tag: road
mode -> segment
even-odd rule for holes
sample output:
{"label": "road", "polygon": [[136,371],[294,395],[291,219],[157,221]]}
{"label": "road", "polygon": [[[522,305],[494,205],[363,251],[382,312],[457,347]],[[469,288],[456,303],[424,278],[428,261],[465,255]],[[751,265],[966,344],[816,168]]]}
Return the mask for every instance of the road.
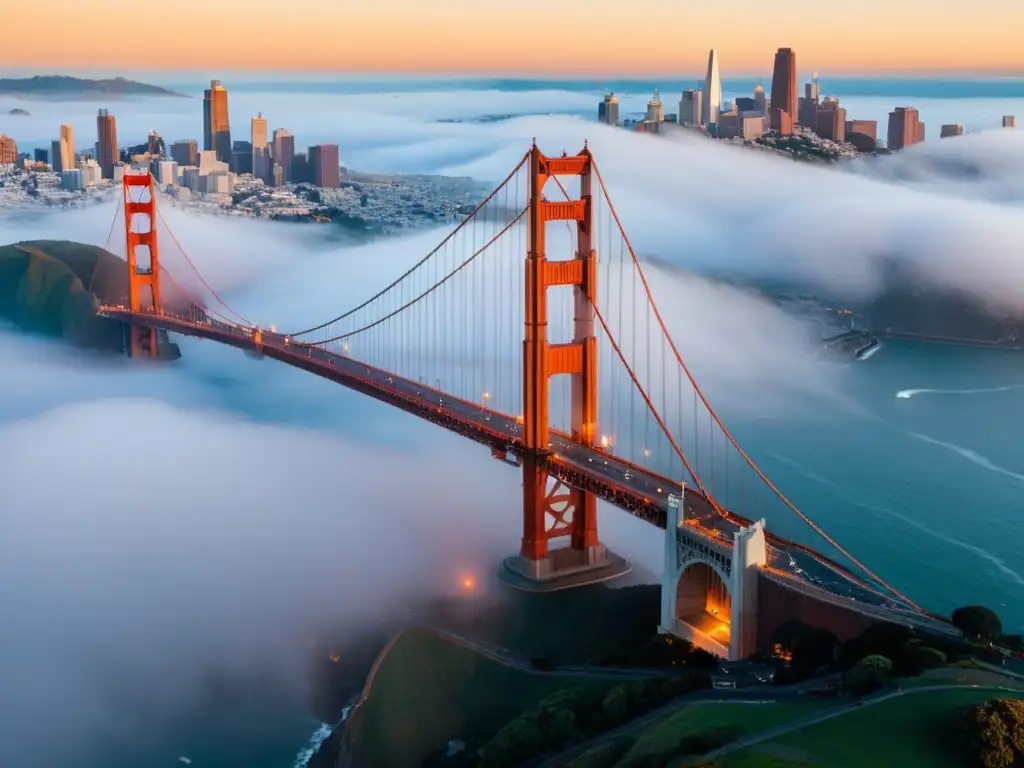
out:
{"label": "road", "polygon": [[701,764],[733,752],[741,750],[849,713],[854,710],[876,705],[880,703],[905,696],[914,694],[948,690],[972,689],[1010,692],[1020,695],[1021,690],[1000,686],[944,684],[940,685],[915,687],[877,695],[834,708],[738,739],[719,749],[694,758],[692,762]]}
{"label": "road", "polygon": [[824,678],[819,678],[788,686],[763,685],[758,691],[727,689],[700,692],[699,698],[692,693],[683,695],[653,710],[610,730],[574,745],[537,763],[537,768],[558,768],[594,748],[645,727],[656,721],[685,708],[697,705],[726,703],[756,705],[771,705],[782,699],[800,698],[809,690],[823,686]]}
{"label": "road", "polygon": [[[318,346],[295,343],[285,335],[263,330],[257,344],[253,330],[213,320],[168,314],[132,313],[123,306],[103,306],[98,313],[106,317],[213,340],[270,357],[337,382],[415,414],[514,457],[522,445],[522,428],[515,416],[487,409],[481,405],[456,398],[422,382],[412,381]],[[664,528],[669,495],[678,493],[680,486],[673,481],[598,448],[577,444],[569,436],[551,431],[547,471],[573,486],[581,487],[655,525]],[[937,631],[953,631],[952,627],[920,614],[891,597],[880,594],[846,570],[811,549],[768,533],[771,571],[793,584],[815,587],[834,596],[852,609]],[[687,486],[684,498],[685,516],[695,530],[721,545],[731,546],[734,533],[748,521],[736,515],[723,516],[700,494]]]}

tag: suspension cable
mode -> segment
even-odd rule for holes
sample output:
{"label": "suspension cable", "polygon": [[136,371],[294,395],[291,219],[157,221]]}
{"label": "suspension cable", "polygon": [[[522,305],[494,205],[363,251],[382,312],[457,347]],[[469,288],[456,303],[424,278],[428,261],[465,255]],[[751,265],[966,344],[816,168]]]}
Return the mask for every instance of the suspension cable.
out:
{"label": "suspension cable", "polygon": [[[185,250],[178,241],[170,227],[162,217],[158,217],[158,221],[164,221],[164,227],[188,264],[204,286],[210,293],[228,312],[236,317],[246,325],[253,328],[255,324],[231,308],[207,282],[202,274],[191,260]],[[156,200],[154,196],[154,209],[156,206]]]}
{"label": "suspension cable", "polygon": [[626,244],[647,296],[648,301],[677,361],[714,421],[727,439],[759,477],[783,503],[814,531],[867,575],[894,595],[918,611],[923,610],[863,564],[812,520],[797,508],[766,475],[739,444],[711,406],[679,352],[656,305],[644,272],[625,231],[614,205],[608,195],[606,185],[595,161],[594,171],[598,181],[620,233]]}
{"label": "suspension cable", "polygon": [[375,327],[404,311],[432,293],[461,271],[499,239],[523,218],[529,209],[523,209],[508,224],[481,247],[432,286],[407,302],[371,323],[354,330],[312,343],[311,346],[323,345],[351,337]]}
{"label": "suspension cable", "polygon": [[479,211],[501,191],[510,180],[514,177],[527,161],[529,157],[528,151],[515,167],[505,178],[482,202],[478,204],[470,214],[430,252],[391,283],[361,304],[332,319],[310,328],[287,335],[293,338],[306,335],[345,319],[387,293],[427,261],[445,246],[457,234],[474,219]]}

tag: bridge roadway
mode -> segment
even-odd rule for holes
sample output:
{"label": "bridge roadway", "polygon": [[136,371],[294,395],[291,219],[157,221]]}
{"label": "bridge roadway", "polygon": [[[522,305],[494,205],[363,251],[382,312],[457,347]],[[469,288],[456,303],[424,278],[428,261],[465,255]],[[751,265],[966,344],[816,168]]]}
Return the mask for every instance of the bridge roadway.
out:
{"label": "bridge roadway", "polygon": [[[516,418],[452,396],[419,382],[406,379],[321,347],[293,341],[284,335],[263,330],[261,344],[255,343],[253,330],[207,318],[198,320],[169,313],[133,313],[124,306],[103,305],[98,312],[101,316],[198,338],[212,340],[272,358],[329,379],[411,413],[490,447],[494,455],[515,464],[522,445],[521,426]],[[654,525],[665,528],[669,494],[678,493],[678,483],[603,450],[574,443],[568,435],[552,430],[546,470],[572,487],[582,488]],[[823,591],[834,600],[871,615],[949,633],[952,626],[920,614],[808,547],[768,533],[770,573],[800,590],[814,594]],[[735,532],[751,521],[729,512],[722,516],[699,492],[687,486],[684,497],[685,518],[700,534],[729,548]]]}

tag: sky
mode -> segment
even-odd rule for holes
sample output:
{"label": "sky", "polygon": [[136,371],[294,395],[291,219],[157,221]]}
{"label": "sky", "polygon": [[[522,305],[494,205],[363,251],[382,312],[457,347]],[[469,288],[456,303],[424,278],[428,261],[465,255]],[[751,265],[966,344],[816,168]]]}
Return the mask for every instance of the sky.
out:
{"label": "sky", "polygon": [[[1002,74],[1024,73],[1018,30],[1024,28],[1024,7],[1016,0],[978,0],[972,3],[947,3],[940,9],[930,0],[865,0],[854,7],[842,3],[811,6],[801,0],[735,0],[729,3],[682,3],[669,0],[561,0],[555,8],[539,0],[379,0],[370,4],[332,0],[180,0],[155,24],[141,29],[135,0],[92,0],[88,3],[40,0],[7,7],[0,49],[0,67],[59,71],[70,74],[81,68],[124,70],[177,70],[210,67],[237,70],[435,73],[604,74],[697,73],[705,68],[708,48],[716,47],[733,72],[758,75],[770,69],[775,48],[792,47],[801,66],[835,74],[960,71]],[[33,30],[45,18],[46,39],[54,43],[40,46],[40,35],[15,30]]]}

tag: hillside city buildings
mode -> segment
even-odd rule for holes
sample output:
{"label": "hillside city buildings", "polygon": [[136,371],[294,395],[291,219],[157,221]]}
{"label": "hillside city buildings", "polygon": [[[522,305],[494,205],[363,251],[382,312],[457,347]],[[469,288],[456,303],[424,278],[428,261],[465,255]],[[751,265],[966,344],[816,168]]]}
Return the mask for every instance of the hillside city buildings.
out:
{"label": "hillside city buildings", "polygon": [[[706,74],[700,87],[682,90],[676,115],[665,115],[659,91],[655,90],[642,118],[621,118],[619,96],[609,92],[598,105],[598,121],[651,133],[660,133],[672,125],[699,130],[714,138],[739,140],[777,148],[787,147],[799,155],[836,157],[842,155],[873,152],[879,149],[899,150],[925,140],[925,126],[914,107],[898,106],[889,114],[883,143],[880,139],[876,120],[848,119],[847,111],[836,96],[822,97],[817,73],[804,86],[803,96],[798,95],[796,54],[792,48],[779,48],[775,54],[770,95],[761,84],[755,86],[752,96],[738,96],[730,102],[723,101],[718,53],[710,49]],[[962,125],[944,125],[939,133],[942,138],[963,135]],[[1015,127],[1015,116],[1003,116],[1002,127]]]}

